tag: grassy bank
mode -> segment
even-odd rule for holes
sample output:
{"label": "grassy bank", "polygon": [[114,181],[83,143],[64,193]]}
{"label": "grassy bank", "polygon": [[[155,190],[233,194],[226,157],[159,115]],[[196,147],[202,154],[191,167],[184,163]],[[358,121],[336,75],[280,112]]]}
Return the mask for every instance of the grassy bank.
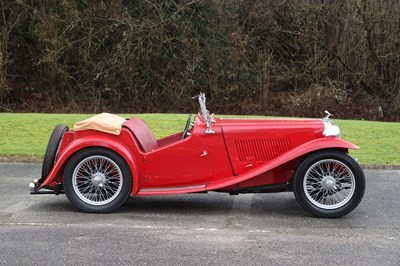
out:
{"label": "grassy bank", "polygon": [[[0,156],[25,157],[42,158],[51,132],[56,124],[60,123],[67,124],[71,129],[75,122],[89,117],[92,115],[84,114],[22,114],[0,113]],[[333,120],[342,128],[342,137],[360,146],[360,150],[350,152],[353,156],[358,158],[359,162],[363,164],[393,164],[400,165],[400,158],[399,154],[400,146],[399,137],[400,127],[400,123],[375,122],[367,121],[339,120]],[[145,120],[154,133],[157,139],[183,130],[187,118],[187,114],[139,114],[137,115],[122,115],[125,117],[138,116]]]}

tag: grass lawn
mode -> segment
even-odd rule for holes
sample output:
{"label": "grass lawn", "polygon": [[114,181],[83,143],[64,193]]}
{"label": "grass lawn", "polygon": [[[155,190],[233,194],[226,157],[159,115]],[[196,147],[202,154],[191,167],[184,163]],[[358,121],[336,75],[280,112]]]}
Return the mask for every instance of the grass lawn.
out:
{"label": "grass lawn", "polygon": [[[85,119],[91,116],[90,114],[32,114],[28,113],[24,114],[0,113],[0,156],[26,157],[39,158],[43,156],[49,137],[55,125],[59,123],[67,124],[71,129],[75,122]],[[340,126],[342,130],[342,138],[350,141],[362,147],[357,151],[351,151],[351,154],[358,159],[361,164],[391,164],[400,165],[400,158],[399,154],[400,146],[399,137],[400,127],[400,123],[374,122],[369,121],[337,120],[333,121]],[[136,115],[121,115],[127,117],[137,116],[145,120],[154,133],[157,138],[164,137],[183,130],[187,118],[187,114],[140,114]]]}

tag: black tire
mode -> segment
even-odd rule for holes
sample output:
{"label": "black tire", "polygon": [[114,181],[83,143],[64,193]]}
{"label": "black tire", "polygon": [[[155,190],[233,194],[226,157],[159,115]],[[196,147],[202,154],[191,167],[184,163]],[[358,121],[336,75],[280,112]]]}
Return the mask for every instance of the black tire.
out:
{"label": "black tire", "polygon": [[68,126],[62,124],[58,124],[54,129],[51,135],[48,143],[46,149],[43,161],[42,168],[41,178],[38,183],[42,183],[48,175],[54,165],[59,148],[61,140],[64,134],[64,133],[68,131]]}
{"label": "black tire", "polygon": [[363,171],[355,160],[346,153],[336,150],[323,150],[312,154],[304,159],[299,166],[296,171],[294,179],[294,193],[297,200],[303,209],[317,217],[330,218],[336,218],[347,214],[356,208],[362,199],[365,191],[365,179]]}
{"label": "black tire", "polygon": [[120,155],[113,151],[105,148],[97,147],[92,147],[80,151],[73,156],[69,161],[64,171],[63,182],[64,190],[67,197],[72,204],[84,212],[103,213],[108,213],[117,210],[128,198],[131,192],[132,184],[132,177],[131,172],[127,163]]}

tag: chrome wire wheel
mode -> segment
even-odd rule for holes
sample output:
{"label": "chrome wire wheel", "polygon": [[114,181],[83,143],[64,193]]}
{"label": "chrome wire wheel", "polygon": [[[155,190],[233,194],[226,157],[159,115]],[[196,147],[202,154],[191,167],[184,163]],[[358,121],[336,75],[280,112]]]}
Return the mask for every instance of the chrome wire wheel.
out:
{"label": "chrome wire wheel", "polygon": [[314,205],[322,209],[329,210],[337,209],[347,204],[352,198],[355,191],[356,183],[355,177],[351,169],[347,165],[340,161],[332,159],[319,160],[308,168],[303,181],[303,187],[304,193],[308,200]]}
{"label": "chrome wire wheel", "polygon": [[117,163],[107,157],[99,155],[95,155],[86,158],[79,163],[75,168],[72,175],[72,185],[75,193],[78,198],[89,205],[98,206],[103,206],[115,200],[121,192],[123,185],[123,178],[121,170]]}

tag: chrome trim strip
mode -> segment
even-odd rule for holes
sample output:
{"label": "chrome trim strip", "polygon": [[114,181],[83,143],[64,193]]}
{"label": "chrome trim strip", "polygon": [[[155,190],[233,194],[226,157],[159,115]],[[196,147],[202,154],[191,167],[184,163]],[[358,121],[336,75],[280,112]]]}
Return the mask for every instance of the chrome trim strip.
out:
{"label": "chrome trim strip", "polygon": [[139,190],[143,192],[149,192],[160,191],[179,190],[193,189],[202,188],[206,188],[206,185],[194,185],[196,186],[192,186],[176,187],[158,188],[144,188]]}

